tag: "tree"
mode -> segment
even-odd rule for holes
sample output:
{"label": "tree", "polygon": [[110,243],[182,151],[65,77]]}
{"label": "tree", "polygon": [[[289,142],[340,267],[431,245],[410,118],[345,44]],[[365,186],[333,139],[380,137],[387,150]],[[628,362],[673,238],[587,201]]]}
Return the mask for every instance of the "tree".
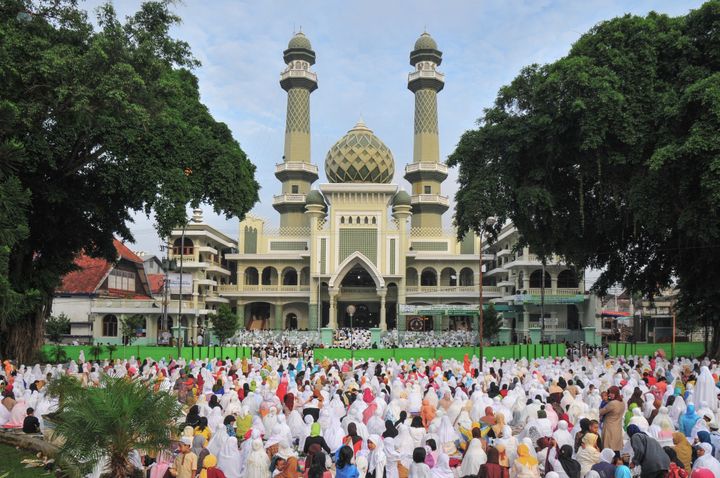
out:
{"label": "tree", "polygon": [[65,314],[61,313],[59,316],[50,316],[46,322],[45,327],[46,335],[54,344],[59,344],[62,338],[62,336],[70,333],[70,320]]}
{"label": "tree", "polygon": [[60,344],[62,336],[70,333],[70,320],[65,314],[61,314],[58,316],[50,316],[46,322],[45,326],[46,336],[55,344],[54,351],[54,358],[56,363],[64,362],[67,358],[67,354]]}
{"label": "tree", "polygon": [[242,218],[257,200],[258,185],[254,178],[254,168],[225,124],[215,121],[200,99],[197,79],[190,70],[198,65],[186,42],[170,38],[169,31],[180,19],[170,11],[171,0],[145,2],[137,13],[121,22],[110,3],[97,9],[97,28],[73,0],[8,0],[0,3],[0,159],[0,223],[5,247],[0,258],[0,299],[14,304],[0,312],[0,356],[11,356],[25,363],[42,342],[44,321],[49,314],[53,293],[62,276],[73,269],[73,259],[81,252],[113,261],[117,258],[112,242],[114,235],[131,242],[133,238],[128,226],[133,212],[153,213],[159,234],[165,238],[172,227],[186,220],[186,205],[212,204],[216,212]]}
{"label": "tree", "polygon": [[495,308],[493,303],[489,303],[486,308],[483,312],[483,335],[488,338],[497,336],[500,330],[501,324],[498,314]]}
{"label": "tree", "polygon": [[230,307],[226,304],[221,304],[216,313],[211,319],[212,323],[212,330],[219,342],[221,347],[221,357],[222,355],[222,344],[235,335],[239,326],[237,315],[233,313]]}
{"label": "tree", "polygon": [[145,383],[137,379],[115,378],[103,374],[98,387],[83,388],[77,379],[68,377],[50,384],[49,393],[59,398],[59,407],[50,420],[56,423],[56,431],[64,440],[59,451],[59,461],[62,468],[73,476],[84,476],[98,465],[105,464],[106,475],[115,478],[128,477],[133,469],[128,456],[132,450],[157,451],[170,445],[172,432],[176,429],[176,421],[181,415],[181,407],[176,398],[167,392],[155,392]]}
{"label": "tree", "polygon": [[[510,84],[501,89],[493,107],[485,109],[477,130],[466,131],[448,163],[460,167],[455,220],[461,234],[468,230],[487,233],[492,241],[508,219],[518,228],[522,242],[543,258],[554,252],[576,267],[603,270],[594,287],[601,294],[618,282],[630,291],[651,297],[672,284],[679,288],[678,311],[689,321],[704,316],[716,332],[708,354],[720,358],[720,253],[720,56],[719,42],[720,1],[714,0],[684,16],[673,18],[655,13],[642,17],[628,15],[598,24],[573,45],[568,55],[552,64],[526,66]],[[483,219],[496,215],[498,222],[488,226]]]}
{"label": "tree", "polygon": [[137,332],[145,327],[146,320],[145,317],[140,314],[132,314],[134,315],[123,317],[121,320],[121,335],[125,338],[127,345],[131,345],[137,338]]}

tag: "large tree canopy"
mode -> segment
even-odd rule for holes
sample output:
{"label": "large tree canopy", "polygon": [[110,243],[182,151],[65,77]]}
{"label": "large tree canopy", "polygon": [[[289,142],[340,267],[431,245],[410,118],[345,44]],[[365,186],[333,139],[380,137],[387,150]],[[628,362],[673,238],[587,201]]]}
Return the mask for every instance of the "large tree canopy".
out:
{"label": "large tree canopy", "polygon": [[[466,131],[448,163],[459,166],[456,221],[461,233],[470,229],[495,237],[506,220],[514,221],[525,243],[542,255],[556,253],[577,266],[603,269],[595,288],[601,292],[617,282],[634,291],[652,295],[677,280],[681,293],[679,304],[686,317],[720,322],[720,187],[720,1],[711,1],[685,16],[674,18],[651,12],[647,17],[627,16],[600,23],[576,42],[567,56],[551,64],[525,67],[509,86],[502,87],[493,107],[486,109],[476,130]],[[498,216],[497,224],[486,225],[484,218]],[[718,355],[720,342],[715,341],[711,353]]]}
{"label": "large tree canopy", "polygon": [[169,10],[169,1],[146,2],[135,15],[120,22],[109,3],[98,10],[96,28],[73,0],[6,0],[0,3],[0,238],[4,247],[0,270],[0,354],[26,360],[42,339],[42,325],[60,276],[72,268],[74,256],[80,251],[114,260],[113,234],[132,241],[128,224],[134,211],[155,215],[158,232],[164,237],[173,226],[186,221],[186,205],[212,204],[216,212],[241,218],[257,200],[259,187],[254,178],[254,168],[224,123],[216,122],[200,100],[197,79],[190,70],[198,65],[186,43],[169,37],[169,28],[180,20]]}

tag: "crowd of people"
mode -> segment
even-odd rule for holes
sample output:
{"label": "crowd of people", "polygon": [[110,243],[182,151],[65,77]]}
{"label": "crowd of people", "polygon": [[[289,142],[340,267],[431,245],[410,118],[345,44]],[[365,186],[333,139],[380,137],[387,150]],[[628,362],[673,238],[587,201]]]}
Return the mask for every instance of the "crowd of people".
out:
{"label": "crowd of people", "polygon": [[3,398],[0,407],[0,426],[21,427],[33,415],[43,429],[42,415],[52,411],[57,404],[44,395],[42,383],[64,374],[77,376],[87,386],[95,386],[101,373],[143,381],[175,394],[187,413],[178,425],[176,446],[149,458],[139,449],[133,462],[152,478],[172,477],[249,478],[604,478],[695,478],[720,477],[720,416],[718,364],[708,361],[654,357],[607,358],[599,354],[574,358],[488,361],[481,365],[478,359],[397,361],[314,361],[305,357],[268,357],[237,360],[137,360],[69,363],[62,366],[14,366],[6,361],[0,382]]}
{"label": "crowd of people", "polygon": [[478,333],[474,331],[461,330],[455,331],[428,331],[418,332],[410,331],[398,333],[398,330],[392,330],[383,336],[382,341],[382,348],[422,348],[445,347],[457,347],[476,346],[478,342]]}

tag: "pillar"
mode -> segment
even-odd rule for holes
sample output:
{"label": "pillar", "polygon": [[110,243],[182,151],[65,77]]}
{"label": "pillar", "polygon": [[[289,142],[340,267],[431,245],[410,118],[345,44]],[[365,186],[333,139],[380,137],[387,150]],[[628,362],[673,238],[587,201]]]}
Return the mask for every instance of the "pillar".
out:
{"label": "pillar", "polygon": [[237,301],[236,304],[236,315],[239,326],[239,328],[244,329],[246,328],[245,323],[245,303],[241,301]]}
{"label": "pillar", "polygon": [[330,298],[329,305],[329,319],[328,328],[333,329],[338,329],[337,318],[337,309],[336,311],[337,303],[337,297],[339,290],[335,288],[329,288],[328,290]]}
{"label": "pillar", "polygon": [[379,328],[383,331],[387,331],[386,308],[386,289],[378,289],[378,294],[380,298],[380,319]]}
{"label": "pillar", "polygon": [[284,328],[283,323],[282,307],[282,303],[276,303],[275,306],[274,322],[271,328],[274,330],[281,330]]}
{"label": "pillar", "polygon": [[523,310],[523,330],[526,335],[528,334],[529,328],[529,318],[530,314],[528,310]]}

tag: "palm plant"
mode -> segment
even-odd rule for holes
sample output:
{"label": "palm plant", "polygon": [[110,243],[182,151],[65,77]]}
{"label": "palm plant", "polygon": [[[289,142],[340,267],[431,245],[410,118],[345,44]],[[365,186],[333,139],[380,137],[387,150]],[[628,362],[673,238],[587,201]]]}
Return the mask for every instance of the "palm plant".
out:
{"label": "palm plant", "polygon": [[113,357],[113,353],[118,349],[117,345],[112,344],[108,344],[106,347],[109,353],[109,358],[112,362]]}
{"label": "palm plant", "polygon": [[95,361],[97,362],[101,353],[102,353],[103,347],[101,344],[95,344],[90,347],[90,352],[94,358]]}
{"label": "palm plant", "polygon": [[145,383],[137,379],[115,378],[104,375],[99,387],[82,388],[78,383],[70,383],[66,380],[50,386],[49,393],[59,397],[59,408],[51,419],[56,425],[55,432],[65,440],[59,451],[58,457],[62,467],[72,476],[84,476],[100,464],[106,463],[104,477],[123,478],[131,475],[132,467],[128,457],[132,450],[157,451],[170,445],[172,431],[176,428],[176,421],[181,415],[181,407],[176,398],[167,392],[155,392]]}

